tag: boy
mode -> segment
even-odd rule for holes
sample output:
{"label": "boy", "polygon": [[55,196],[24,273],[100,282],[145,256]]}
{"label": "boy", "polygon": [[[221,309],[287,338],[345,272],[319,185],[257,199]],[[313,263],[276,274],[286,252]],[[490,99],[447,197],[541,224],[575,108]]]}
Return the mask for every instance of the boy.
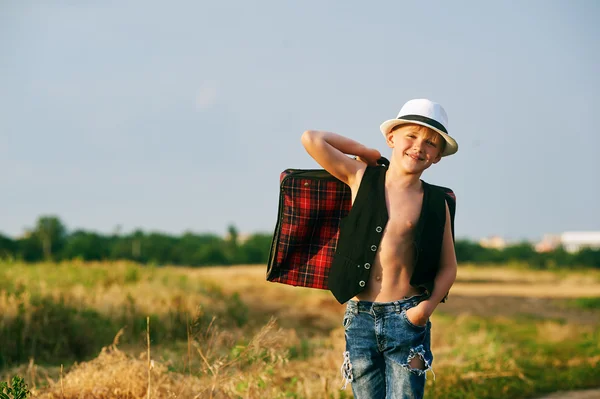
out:
{"label": "boy", "polygon": [[[423,398],[426,374],[433,360],[430,345],[430,317],[438,304],[444,300],[456,277],[456,262],[450,213],[443,191],[420,180],[423,171],[459,149],[456,141],[447,133],[447,116],[441,105],[425,99],[407,101],[397,118],[384,122],[380,128],[392,153],[388,167],[377,166],[381,153],[335,133],[308,130],[302,134],[302,142],[306,150],[323,168],[350,187],[352,195],[352,209],[341,225],[338,243],[329,276],[329,287],[340,303],[348,301],[343,322],[346,338],[346,349],[342,371],[346,382],[351,382],[355,399],[398,398]],[[353,160],[345,154],[357,156]]]}

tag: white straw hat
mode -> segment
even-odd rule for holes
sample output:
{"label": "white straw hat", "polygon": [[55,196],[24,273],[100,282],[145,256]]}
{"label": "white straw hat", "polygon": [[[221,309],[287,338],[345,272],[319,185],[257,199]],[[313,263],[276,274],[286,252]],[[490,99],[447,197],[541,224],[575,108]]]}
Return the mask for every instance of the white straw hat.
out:
{"label": "white straw hat", "polygon": [[387,120],[381,124],[380,129],[385,137],[395,126],[409,123],[418,124],[432,129],[440,134],[446,140],[446,146],[441,156],[452,155],[458,151],[458,144],[448,133],[448,117],[443,107],[439,104],[426,99],[414,99],[407,102],[401,109],[396,119]]}

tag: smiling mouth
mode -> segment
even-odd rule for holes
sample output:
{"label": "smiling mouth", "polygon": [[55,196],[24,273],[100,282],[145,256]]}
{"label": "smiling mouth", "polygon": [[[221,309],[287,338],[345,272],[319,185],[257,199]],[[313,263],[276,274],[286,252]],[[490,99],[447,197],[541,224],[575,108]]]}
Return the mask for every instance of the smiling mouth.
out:
{"label": "smiling mouth", "polygon": [[415,160],[420,161],[424,160],[424,159],[419,157],[418,155],[414,155],[406,153],[405,155],[406,155],[411,158]]}

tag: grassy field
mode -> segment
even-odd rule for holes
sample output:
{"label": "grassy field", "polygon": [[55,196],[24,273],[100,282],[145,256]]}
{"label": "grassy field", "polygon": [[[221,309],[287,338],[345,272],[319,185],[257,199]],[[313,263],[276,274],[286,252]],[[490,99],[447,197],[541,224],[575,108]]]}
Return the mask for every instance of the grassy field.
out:
{"label": "grassy field", "polygon": [[[352,398],[350,387],[342,392],[340,370],[345,337],[340,323],[344,308],[336,302],[330,293],[265,282],[265,266],[242,266],[194,269],[163,267],[145,267],[124,263],[88,263],[40,264],[0,263],[0,381],[17,374],[24,377],[36,398],[137,398],[150,397],[207,398]],[[440,305],[433,317],[432,341],[436,379],[428,378],[426,398],[533,398],[547,392],[600,386],[600,271],[542,272],[506,267],[479,267],[460,265],[458,278],[447,303]]]}

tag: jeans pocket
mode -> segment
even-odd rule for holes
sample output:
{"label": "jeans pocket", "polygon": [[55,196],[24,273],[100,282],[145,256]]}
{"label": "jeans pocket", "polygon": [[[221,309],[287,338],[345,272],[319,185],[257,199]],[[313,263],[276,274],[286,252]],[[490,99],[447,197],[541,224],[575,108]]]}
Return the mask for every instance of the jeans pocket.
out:
{"label": "jeans pocket", "polygon": [[350,311],[347,310],[344,314],[343,320],[342,324],[345,330],[347,330],[351,324],[355,316],[354,312]]}
{"label": "jeans pocket", "polygon": [[400,316],[404,321],[405,323],[414,329],[416,329],[422,331],[426,329],[427,325],[427,322],[426,324],[421,326],[419,325],[413,324],[408,318],[406,313],[408,309],[403,309],[400,314]]}

